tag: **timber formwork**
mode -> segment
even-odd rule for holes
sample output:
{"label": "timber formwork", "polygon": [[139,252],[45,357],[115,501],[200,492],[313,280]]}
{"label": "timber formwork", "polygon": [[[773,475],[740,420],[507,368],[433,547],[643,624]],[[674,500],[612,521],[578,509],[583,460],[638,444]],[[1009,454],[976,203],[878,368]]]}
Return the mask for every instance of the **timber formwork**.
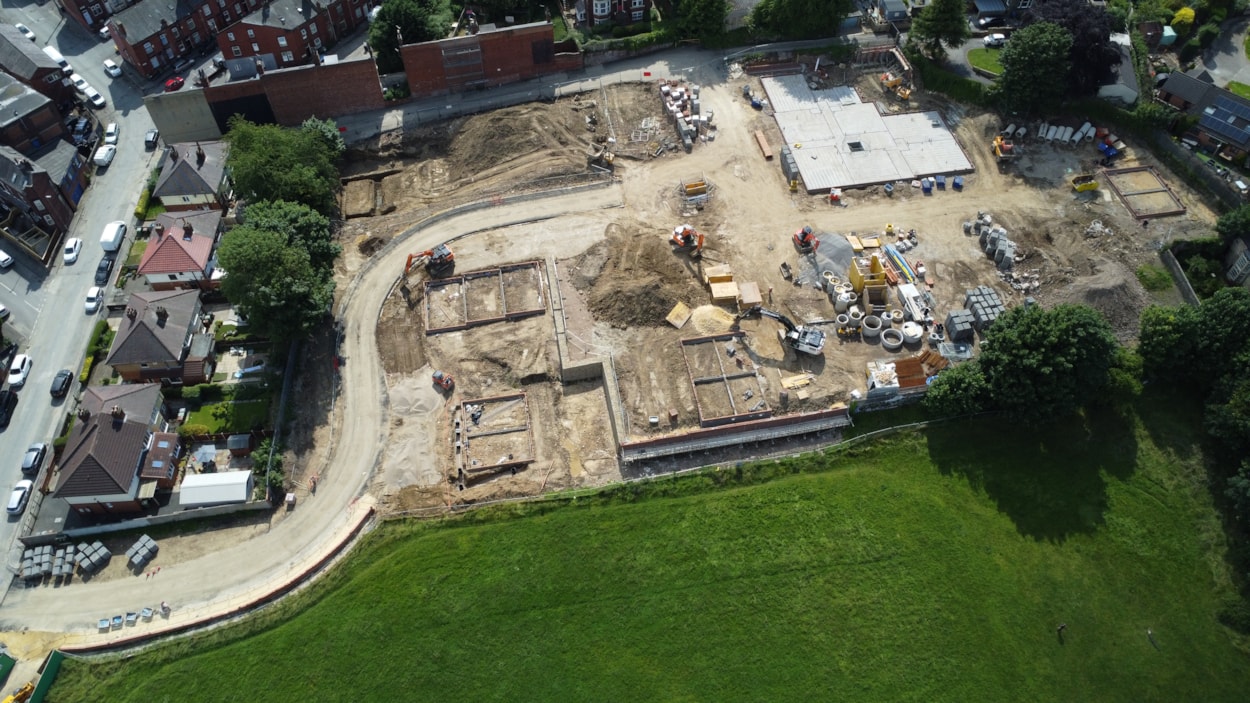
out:
{"label": "timber formwork", "polygon": [[427,280],[424,284],[424,310],[425,334],[431,335],[545,314],[546,302],[542,280],[542,263],[537,261],[529,261],[464,273],[441,279]]}

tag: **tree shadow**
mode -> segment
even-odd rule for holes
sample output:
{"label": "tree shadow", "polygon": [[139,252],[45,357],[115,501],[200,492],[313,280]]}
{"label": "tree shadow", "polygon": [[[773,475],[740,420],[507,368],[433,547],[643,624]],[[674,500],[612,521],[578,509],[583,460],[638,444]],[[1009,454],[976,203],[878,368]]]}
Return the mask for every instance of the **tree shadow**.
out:
{"label": "tree shadow", "polygon": [[1061,542],[1072,534],[1090,533],[1103,524],[1108,501],[1104,472],[1121,480],[1134,473],[1138,447],[1131,417],[1108,409],[1098,409],[1038,426],[1022,426],[1002,417],[981,418],[974,423],[952,423],[933,426],[926,433],[931,460],[943,474],[962,476],[972,487],[984,491],[1014,523],[1019,533],[1037,540]]}

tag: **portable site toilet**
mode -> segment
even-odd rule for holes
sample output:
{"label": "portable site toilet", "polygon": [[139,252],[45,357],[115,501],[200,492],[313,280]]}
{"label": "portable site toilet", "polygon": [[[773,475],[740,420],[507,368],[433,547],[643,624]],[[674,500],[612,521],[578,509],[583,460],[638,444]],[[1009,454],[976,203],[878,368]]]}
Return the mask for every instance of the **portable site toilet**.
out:
{"label": "portable site toilet", "polygon": [[936,184],[937,190],[945,190],[946,186],[946,177],[943,175],[937,175],[934,179]]}

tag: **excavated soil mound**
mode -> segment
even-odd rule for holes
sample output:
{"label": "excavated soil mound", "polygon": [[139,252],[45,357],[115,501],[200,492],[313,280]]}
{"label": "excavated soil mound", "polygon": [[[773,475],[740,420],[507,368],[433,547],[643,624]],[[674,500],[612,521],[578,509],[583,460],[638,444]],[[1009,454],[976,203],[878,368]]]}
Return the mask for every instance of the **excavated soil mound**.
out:
{"label": "excavated soil mound", "polygon": [[728,332],[732,327],[734,320],[734,315],[723,308],[713,305],[701,305],[693,310],[687,328],[701,335],[710,335]]}
{"label": "excavated soil mound", "polygon": [[699,282],[698,265],[683,254],[674,253],[668,244],[666,233],[637,223],[613,224],[607,226],[605,241],[595,245],[575,260],[573,280],[575,286],[585,293],[589,308],[596,320],[620,327],[666,325],[665,317],[678,301],[689,303],[707,298]]}
{"label": "excavated soil mound", "polygon": [[1100,312],[1107,319],[1118,338],[1124,341],[1134,338],[1137,332],[1140,312],[1150,303],[1148,294],[1143,290],[1134,277],[1118,264],[1103,262],[1095,275],[1075,279],[1059,296],[1059,302],[1089,305]]}

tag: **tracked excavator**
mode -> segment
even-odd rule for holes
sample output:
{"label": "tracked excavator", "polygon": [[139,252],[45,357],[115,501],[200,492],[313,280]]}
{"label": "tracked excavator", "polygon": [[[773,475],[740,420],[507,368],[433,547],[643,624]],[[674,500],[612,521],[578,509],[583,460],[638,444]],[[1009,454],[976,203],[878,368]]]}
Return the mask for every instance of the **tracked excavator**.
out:
{"label": "tracked excavator", "polygon": [[430,276],[435,277],[441,277],[451,272],[454,268],[454,254],[446,244],[441,244],[431,249],[423,252],[410,254],[407,259],[404,274],[408,275],[417,266],[423,265]]}
{"label": "tracked excavator", "polygon": [[769,309],[756,305],[738,314],[734,319],[735,329],[741,320],[756,317],[766,317],[776,320],[785,327],[785,332],[781,336],[784,344],[794,349],[799,353],[816,356],[822,354],[825,341],[825,336],[824,332],[795,325],[787,316]]}
{"label": "tracked excavator", "polygon": [[705,239],[704,234],[694,229],[691,225],[684,224],[674,228],[670,243],[674,252],[685,252],[692,258],[696,259],[701,257]]}
{"label": "tracked excavator", "polygon": [[817,248],[819,241],[810,226],[805,226],[793,234],[793,243],[800,254],[810,254]]}

